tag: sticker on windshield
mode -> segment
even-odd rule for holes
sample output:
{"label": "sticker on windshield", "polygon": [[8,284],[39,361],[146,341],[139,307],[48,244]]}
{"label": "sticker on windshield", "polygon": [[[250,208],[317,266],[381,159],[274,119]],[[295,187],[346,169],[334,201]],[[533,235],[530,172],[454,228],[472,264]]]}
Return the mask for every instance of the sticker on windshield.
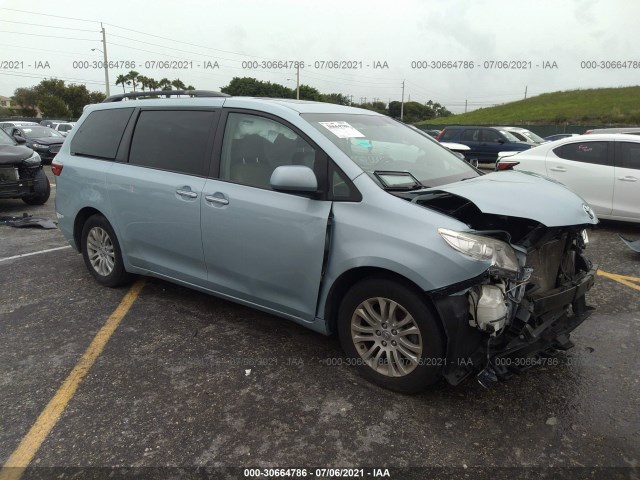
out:
{"label": "sticker on windshield", "polygon": [[318,122],[323,126],[329,130],[335,135],[339,138],[361,138],[366,136],[360,132],[348,123],[344,121],[335,121],[333,122]]}

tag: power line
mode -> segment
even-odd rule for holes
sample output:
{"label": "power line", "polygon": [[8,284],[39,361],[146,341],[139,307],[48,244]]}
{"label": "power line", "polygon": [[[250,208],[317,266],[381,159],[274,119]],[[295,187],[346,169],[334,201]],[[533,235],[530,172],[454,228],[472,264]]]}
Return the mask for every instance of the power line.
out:
{"label": "power line", "polygon": [[82,41],[89,41],[94,42],[98,40],[96,39],[88,39],[69,37],[62,37],[49,35],[20,32],[16,32],[0,30],[0,33],[6,33],[22,35],[34,36],[51,38],[71,40]]}
{"label": "power line", "polygon": [[76,21],[81,21],[93,23],[99,23],[98,21],[94,20],[83,19],[63,16],[48,14],[37,12],[28,11],[4,7],[0,7],[0,9],[5,10],[18,12],[22,13],[26,13],[32,15],[37,15],[55,18],[59,18],[64,19]]}
{"label": "power line", "polygon": [[69,30],[85,32],[96,32],[96,30],[82,29],[73,28],[47,25],[38,24],[14,21],[6,20],[0,20],[0,22],[8,23],[12,23],[22,25],[36,26],[38,27],[51,28]]}

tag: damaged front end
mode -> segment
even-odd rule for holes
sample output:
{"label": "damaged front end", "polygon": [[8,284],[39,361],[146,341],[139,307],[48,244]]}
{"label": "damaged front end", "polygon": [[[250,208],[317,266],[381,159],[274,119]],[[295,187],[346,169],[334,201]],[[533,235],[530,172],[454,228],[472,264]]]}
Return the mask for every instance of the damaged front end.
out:
{"label": "damaged front end", "polygon": [[[535,365],[545,364],[560,351],[572,348],[570,333],[589,316],[591,309],[586,306],[585,295],[594,283],[596,267],[582,254],[588,241],[585,229],[594,221],[564,226],[548,226],[536,220],[481,212],[472,201],[447,192],[437,191],[416,196],[411,200],[420,205],[454,217],[466,223],[471,229],[463,232],[440,228],[439,233],[448,245],[462,254],[488,263],[491,267],[479,277],[431,293],[431,297],[442,319],[447,336],[447,356],[444,376],[453,385],[476,373],[481,384],[487,386],[499,379],[506,379],[514,373]],[[586,207],[587,218],[596,219]]]}

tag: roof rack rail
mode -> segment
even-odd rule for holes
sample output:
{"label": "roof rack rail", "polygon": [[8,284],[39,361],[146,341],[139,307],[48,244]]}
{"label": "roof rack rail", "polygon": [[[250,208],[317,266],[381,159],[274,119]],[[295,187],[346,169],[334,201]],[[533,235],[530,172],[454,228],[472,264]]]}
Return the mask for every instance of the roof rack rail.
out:
{"label": "roof rack rail", "polygon": [[124,99],[135,99],[153,97],[162,95],[166,96],[187,95],[193,97],[229,97],[229,95],[220,92],[201,90],[160,90],[158,91],[135,92],[113,95],[105,99],[102,103],[120,102]]}

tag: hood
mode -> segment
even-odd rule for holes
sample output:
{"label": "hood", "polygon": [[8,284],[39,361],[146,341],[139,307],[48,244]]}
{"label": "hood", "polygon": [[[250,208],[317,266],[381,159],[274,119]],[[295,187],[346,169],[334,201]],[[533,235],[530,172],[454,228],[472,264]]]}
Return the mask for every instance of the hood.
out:
{"label": "hood", "polygon": [[45,145],[50,145],[61,144],[63,143],[65,139],[64,138],[52,137],[44,137],[40,138],[30,138],[29,141],[33,143],[37,143]]}
{"label": "hood", "polygon": [[19,145],[15,146],[9,145],[0,145],[0,165],[15,165],[32,156],[34,151],[25,146]]}
{"label": "hood", "polygon": [[598,224],[598,219],[587,202],[560,183],[542,176],[528,172],[516,171],[505,171],[491,173],[467,180],[422,191],[420,193],[428,193],[447,192],[472,202],[482,213],[530,219],[549,227],[591,224]]}

